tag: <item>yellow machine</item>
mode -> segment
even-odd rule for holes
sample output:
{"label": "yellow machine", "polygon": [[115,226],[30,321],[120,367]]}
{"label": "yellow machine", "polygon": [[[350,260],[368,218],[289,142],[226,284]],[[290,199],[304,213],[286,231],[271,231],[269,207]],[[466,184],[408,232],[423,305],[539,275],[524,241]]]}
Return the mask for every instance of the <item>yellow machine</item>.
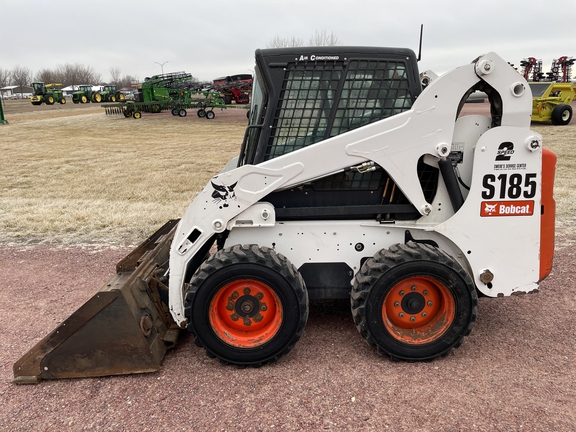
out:
{"label": "yellow machine", "polygon": [[572,82],[530,82],[529,85],[532,91],[533,98],[532,121],[539,122],[547,122],[551,121],[554,125],[565,125],[569,124],[572,118],[573,112],[571,105],[576,93]]}

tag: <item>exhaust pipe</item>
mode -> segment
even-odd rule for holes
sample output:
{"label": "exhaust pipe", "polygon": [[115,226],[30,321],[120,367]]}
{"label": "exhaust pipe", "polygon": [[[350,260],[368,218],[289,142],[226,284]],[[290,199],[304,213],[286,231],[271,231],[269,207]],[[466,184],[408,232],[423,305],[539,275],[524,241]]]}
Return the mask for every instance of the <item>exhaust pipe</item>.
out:
{"label": "exhaust pipe", "polygon": [[108,280],[96,294],[16,362],[13,367],[15,384],[37,383],[44,379],[93,377],[151,372],[159,369],[166,351],[176,344],[180,330],[171,317],[167,304],[168,289],[163,276],[167,273],[170,247],[178,220],[171,220],[117,264],[117,274]]}

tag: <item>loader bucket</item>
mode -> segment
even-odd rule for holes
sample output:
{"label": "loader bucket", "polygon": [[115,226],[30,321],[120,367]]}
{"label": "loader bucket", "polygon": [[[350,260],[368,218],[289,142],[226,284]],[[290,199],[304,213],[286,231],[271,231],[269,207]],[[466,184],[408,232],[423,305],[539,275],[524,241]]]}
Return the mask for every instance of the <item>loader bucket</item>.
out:
{"label": "loader bucket", "polygon": [[117,275],[108,280],[98,292],[67,319],[16,362],[13,367],[14,383],[36,383],[43,379],[92,377],[150,372],[158,370],[165,354],[177,341],[179,329],[172,319],[166,304],[161,298],[168,292],[163,277],[168,269],[169,251],[177,220],[169,222],[117,264]]}

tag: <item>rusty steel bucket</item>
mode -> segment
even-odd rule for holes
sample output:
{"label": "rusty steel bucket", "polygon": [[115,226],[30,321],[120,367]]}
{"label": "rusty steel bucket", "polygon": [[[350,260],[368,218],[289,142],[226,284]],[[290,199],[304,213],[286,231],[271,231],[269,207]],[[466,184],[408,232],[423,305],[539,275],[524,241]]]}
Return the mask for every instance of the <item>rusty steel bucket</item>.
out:
{"label": "rusty steel bucket", "polygon": [[166,351],[175,345],[180,330],[174,322],[166,304],[168,288],[164,283],[168,267],[170,246],[178,220],[171,220],[117,264],[117,274],[108,280],[96,294],[16,362],[13,367],[14,383],[36,383],[43,379],[91,377],[150,372],[158,370]]}

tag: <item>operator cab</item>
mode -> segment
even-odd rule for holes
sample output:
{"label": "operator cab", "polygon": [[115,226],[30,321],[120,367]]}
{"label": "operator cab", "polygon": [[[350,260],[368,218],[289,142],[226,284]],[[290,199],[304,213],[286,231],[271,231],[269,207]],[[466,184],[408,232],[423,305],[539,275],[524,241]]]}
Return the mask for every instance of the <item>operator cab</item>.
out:
{"label": "operator cab", "polygon": [[[396,48],[343,47],[339,46],[257,50],[249,124],[239,158],[238,166],[263,162],[408,110],[422,90],[420,82],[416,56],[412,50]],[[419,213],[408,201],[383,169],[379,167],[374,171],[367,172],[351,169],[319,179],[291,189],[271,193],[263,200],[275,204],[277,220],[316,219],[378,218],[407,219],[419,217]],[[438,170],[422,162],[417,165],[425,197],[431,203],[437,186]]]}

